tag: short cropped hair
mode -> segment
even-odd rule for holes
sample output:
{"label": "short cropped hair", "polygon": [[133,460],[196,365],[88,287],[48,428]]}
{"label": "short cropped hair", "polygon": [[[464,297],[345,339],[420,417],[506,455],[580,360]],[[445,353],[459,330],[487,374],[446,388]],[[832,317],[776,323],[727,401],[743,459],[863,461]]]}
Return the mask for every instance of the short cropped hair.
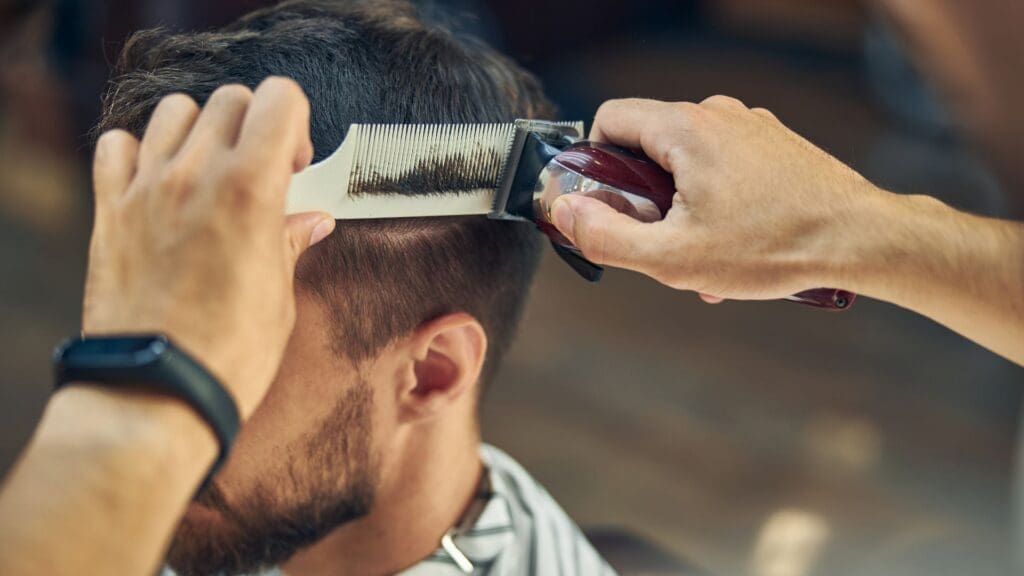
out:
{"label": "short cropped hair", "polygon": [[[183,91],[202,105],[218,86],[235,82],[254,88],[267,76],[290,76],[303,87],[311,103],[311,134],[317,162],[337,149],[351,123],[461,123],[506,122],[518,118],[551,118],[555,112],[535,78],[481,41],[425,21],[410,2],[389,0],[363,1],[294,0],[258,10],[217,31],[175,34],[160,29],[137,32],[125,43],[104,98],[103,112],[96,133],[120,127],[140,137],[157,102],[167,94]],[[430,319],[461,310],[481,321],[490,342],[482,380],[489,380],[513,337],[538,262],[539,237],[529,224],[489,220],[481,216],[352,221],[340,220],[333,234],[304,255],[297,272],[298,285],[321,297],[332,311],[338,352],[357,362],[375,356],[383,347]]]}

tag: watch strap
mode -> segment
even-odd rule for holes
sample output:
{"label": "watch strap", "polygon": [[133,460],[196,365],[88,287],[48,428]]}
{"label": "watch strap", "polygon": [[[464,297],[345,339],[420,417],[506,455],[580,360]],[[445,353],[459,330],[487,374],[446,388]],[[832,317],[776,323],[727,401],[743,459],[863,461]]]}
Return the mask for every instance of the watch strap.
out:
{"label": "watch strap", "polygon": [[[142,336],[78,337],[72,338],[60,346],[54,353],[55,390],[71,384],[80,383],[151,390],[172,395],[189,404],[209,425],[220,443],[218,456],[204,482],[205,487],[226,460],[240,427],[240,419],[235,400],[214,375],[164,335],[146,335]],[[65,360],[67,351],[82,342],[106,339],[138,338],[151,340],[156,353],[152,361],[139,364],[119,364],[99,362],[78,363]]]}

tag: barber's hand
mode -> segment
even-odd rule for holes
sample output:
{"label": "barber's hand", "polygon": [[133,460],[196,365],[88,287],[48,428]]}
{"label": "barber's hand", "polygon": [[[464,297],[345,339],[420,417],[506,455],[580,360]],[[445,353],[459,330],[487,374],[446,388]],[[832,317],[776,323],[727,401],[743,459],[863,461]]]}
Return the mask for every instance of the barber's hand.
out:
{"label": "barber's hand", "polygon": [[308,165],[313,153],[309,135],[309,104],[299,85],[289,79],[269,78],[254,91],[239,85],[224,86],[212,94],[202,111],[190,97],[178,93],[164,98],[155,110],[141,143],[127,132],[116,130],[105,133],[98,142],[94,165],[96,211],[85,293],[83,328],[87,335],[150,332],[165,333],[211,370],[233,394],[243,417],[249,415],[264,395],[277,370],[294,321],[293,267],[302,251],[331,232],[335,220],[318,212],[285,217],[285,196],[292,173]]}
{"label": "barber's hand", "polygon": [[868,196],[881,193],[857,173],[784,126],[766,109],[749,109],[736,99],[716,95],[699,104],[632,99],[607,101],[597,112],[590,138],[641,150],[674,176],[677,191],[672,208],[663,221],[644,224],[630,218],[593,199],[572,195],[560,197],[551,210],[555,224],[591,261],[643,272],[672,287],[697,291],[711,303],[722,298],[766,299],[783,297],[810,288],[829,286],[843,288],[842,264],[852,256],[838,227],[848,220],[852,207]]}

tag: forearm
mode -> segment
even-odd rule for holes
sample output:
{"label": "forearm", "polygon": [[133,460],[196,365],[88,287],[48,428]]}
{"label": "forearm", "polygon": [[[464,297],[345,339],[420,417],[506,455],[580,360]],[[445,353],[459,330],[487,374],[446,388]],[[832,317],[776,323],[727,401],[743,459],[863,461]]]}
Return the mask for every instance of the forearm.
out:
{"label": "forearm", "polygon": [[1024,224],[972,215],[958,211],[932,198],[924,196],[905,196],[871,191],[856,216],[847,220],[847,233],[841,236],[853,255],[838,281],[845,288],[913,310],[934,320],[1016,363],[1024,365]]}
{"label": "forearm", "polygon": [[0,490],[0,574],[151,574],[156,569],[178,520],[214,456],[217,442],[203,421],[184,404],[170,398],[79,386],[64,389],[52,399],[32,440]]}

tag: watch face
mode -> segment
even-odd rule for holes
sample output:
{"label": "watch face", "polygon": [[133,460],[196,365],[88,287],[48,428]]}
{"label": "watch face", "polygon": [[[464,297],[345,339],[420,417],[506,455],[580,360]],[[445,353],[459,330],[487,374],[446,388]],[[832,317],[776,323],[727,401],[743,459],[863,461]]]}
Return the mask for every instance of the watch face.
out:
{"label": "watch face", "polygon": [[143,364],[153,361],[166,349],[167,341],[163,337],[145,336],[137,337],[125,336],[123,337],[108,337],[88,338],[76,341],[64,351],[64,361],[75,363],[90,363],[94,362],[118,364]]}

